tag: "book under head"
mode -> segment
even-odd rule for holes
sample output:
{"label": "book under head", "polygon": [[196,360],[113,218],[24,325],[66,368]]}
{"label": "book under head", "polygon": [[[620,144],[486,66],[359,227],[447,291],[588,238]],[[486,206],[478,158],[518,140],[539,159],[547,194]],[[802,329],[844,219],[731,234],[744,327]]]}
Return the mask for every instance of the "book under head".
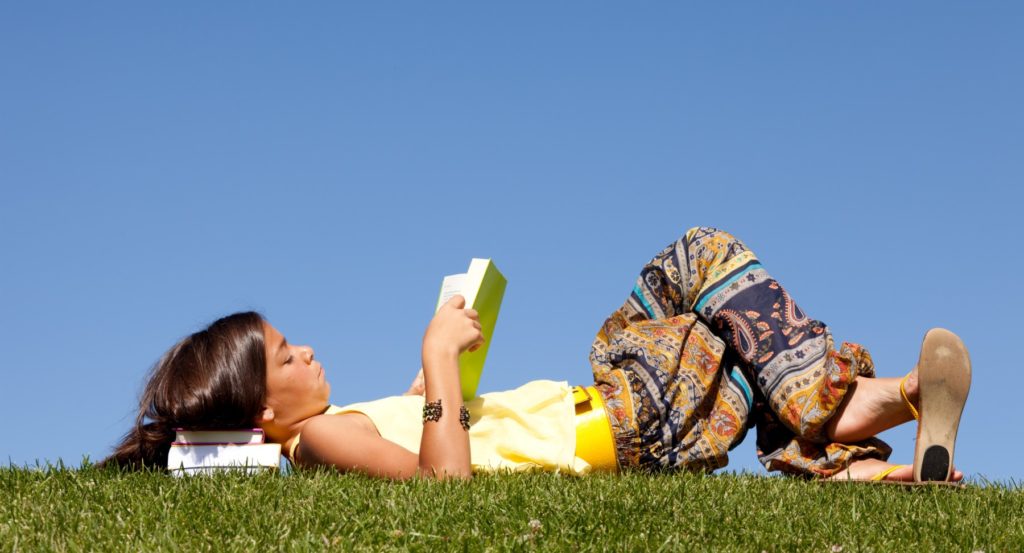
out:
{"label": "book under head", "polygon": [[265,443],[261,444],[238,444],[206,445],[184,444],[172,445],[169,450],[167,468],[171,473],[177,476],[188,474],[205,474],[235,470],[241,470],[248,473],[258,472],[264,470],[279,470],[281,459],[281,445],[274,443]]}
{"label": "book under head", "polygon": [[265,442],[265,438],[263,430],[259,428],[243,429],[218,429],[200,430],[175,428],[176,435],[174,445],[192,444],[197,445],[204,444],[208,445],[229,444],[261,444]]}

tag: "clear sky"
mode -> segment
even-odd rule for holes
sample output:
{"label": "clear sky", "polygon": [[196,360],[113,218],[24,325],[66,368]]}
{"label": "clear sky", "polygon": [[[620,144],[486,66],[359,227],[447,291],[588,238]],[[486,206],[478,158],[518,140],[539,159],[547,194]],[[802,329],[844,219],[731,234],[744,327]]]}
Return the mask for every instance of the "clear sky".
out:
{"label": "clear sky", "polygon": [[[4,2],[0,7],[0,424],[0,458],[16,464],[103,457],[129,427],[147,370],[174,341],[228,312],[256,308],[296,343],[310,343],[327,368],[334,403],[343,404],[403,392],[419,367],[419,344],[444,275],[463,271],[471,257],[492,257],[510,280],[480,390],[506,389],[539,377],[587,383],[589,346],[599,325],[626,297],[642,264],[691,225],[728,229],[747,243],[811,316],[829,323],[837,339],[864,343],[884,376],[901,376],[914,365],[924,331],[941,325],[961,334],[972,354],[975,381],[962,424],[955,461],[970,476],[1004,480],[1024,477],[1021,402],[1021,186],[1024,182],[1024,10],[1018,2],[782,3],[481,3],[475,2],[277,3]],[[909,425],[882,435],[894,445],[893,461],[911,461],[915,430]],[[730,468],[759,471],[750,437],[732,456]]]}

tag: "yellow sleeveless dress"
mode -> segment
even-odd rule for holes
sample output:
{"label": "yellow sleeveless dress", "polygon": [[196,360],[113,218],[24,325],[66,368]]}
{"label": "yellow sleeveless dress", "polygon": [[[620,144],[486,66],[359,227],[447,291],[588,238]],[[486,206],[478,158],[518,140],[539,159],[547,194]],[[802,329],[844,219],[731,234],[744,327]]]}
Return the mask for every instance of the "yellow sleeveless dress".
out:
{"label": "yellow sleeveless dress", "polygon": [[[469,435],[472,469],[476,472],[540,470],[584,475],[591,471],[591,465],[576,456],[576,434],[575,403],[571,387],[565,381],[536,380],[509,391],[482,394],[465,404],[471,415]],[[424,397],[417,395],[387,397],[379,400],[331,407],[324,414],[362,413],[371,420],[382,437],[418,454],[422,434]],[[289,452],[290,459],[301,438],[297,435]]]}

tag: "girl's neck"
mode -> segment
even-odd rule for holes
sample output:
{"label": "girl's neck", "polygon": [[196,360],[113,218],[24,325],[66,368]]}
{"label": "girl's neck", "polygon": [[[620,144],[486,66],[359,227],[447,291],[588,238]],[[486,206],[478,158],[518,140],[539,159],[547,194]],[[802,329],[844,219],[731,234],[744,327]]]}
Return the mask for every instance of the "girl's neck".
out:
{"label": "girl's neck", "polygon": [[285,414],[268,421],[263,421],[260,426],[262,427],[267,438],[272,442],[281,444],[287,448],[295,437],[301,433],[302,429],[307,422],[314,417],[323,413],[331,406],[327,405],[321,410],[315,413],[307,415],[297,415],[289,416]]}

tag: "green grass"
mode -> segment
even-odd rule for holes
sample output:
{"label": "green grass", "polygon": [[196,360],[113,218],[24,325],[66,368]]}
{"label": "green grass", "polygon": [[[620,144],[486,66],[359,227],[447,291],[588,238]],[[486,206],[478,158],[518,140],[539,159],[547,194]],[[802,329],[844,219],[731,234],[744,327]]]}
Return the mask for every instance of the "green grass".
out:
{"label": "green grass", "polygon": [[0,551],[260,550],[505,550],[656,551],[660,550],[815,551],[1024,551],[1024,490],[1017,486],[992,484],[960,490],[944,488],[905,488],[851,484],[825,485],[793,479],[724,474],[712,476],[696,474],[650,475],[635,473],[577,478],[542,473],[480,476],[469,482],[416,481],[392,483],[326,472],[248,476],[235,474],[177,479],[158,473],[124,474],[87,467],[81,470],[0,468]]}

